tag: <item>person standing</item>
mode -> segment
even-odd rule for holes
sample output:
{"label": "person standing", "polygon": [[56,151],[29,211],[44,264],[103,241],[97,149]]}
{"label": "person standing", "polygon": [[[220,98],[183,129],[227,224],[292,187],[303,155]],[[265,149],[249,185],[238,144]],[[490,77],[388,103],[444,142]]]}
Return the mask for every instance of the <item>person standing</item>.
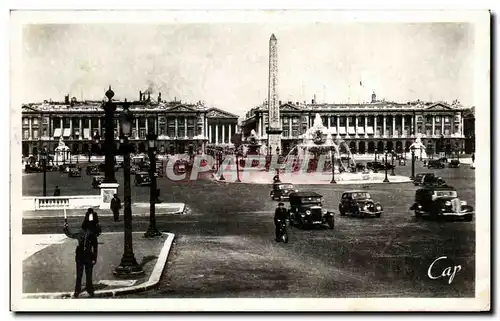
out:
{"label": "person standing", "polygon": [[52,196],[60,196],[61,194],[61,192],[58,186],[56,185],[54,192],[54,195]]}
{"label": "person standing", "polygon": [[74,298],[77,298],[81,292],[81,286],[83,273],[85,269],[86,281],[86,290],[91,297],[94,297],[94,290],[92,278],[93,268],[97,261],[98,249],[97,234],[90,228],[92,224],[82,224],[82,229],[76,233],[72,233],[69,229],[68,223],[65,221],[64,228],[64,232],[68,237],[79,240],[75,251],[76,273],[76,281],[74,293]]}
{"label": "person standing", "polygon": [[114,195],[111,201],[110,208],[111,209],[113,213],[114,221],[117,222],[119,221],[119,210],[121,209],[122,205],[121,206],[121,201],[117,194],[114,194]]}

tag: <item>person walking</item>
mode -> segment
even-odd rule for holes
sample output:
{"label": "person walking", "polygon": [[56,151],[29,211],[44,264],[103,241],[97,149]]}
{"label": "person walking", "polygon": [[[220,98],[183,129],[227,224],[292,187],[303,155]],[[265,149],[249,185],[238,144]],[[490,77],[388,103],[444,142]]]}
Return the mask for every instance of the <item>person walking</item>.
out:
{"label": "person walking", "polygon": [[288,216],[288,213],[285,207],[284,208],[284,203],[280,202],[279,204],[278,202],[278,206],[275,211],[274,220],[275,227],[276,241],[279,242],[281,237],[281,233],[280,230],[281,224],[286,224],[286,220]]}
{"label": "person walking", "polygon": [[121,209],[122,205],[121,206],[121,201],[117,194],[114,194],[114,195],[111,201],[110,208],[112,211],[114,219],[115,222],[119,222],[119,210]]}
{"label": "person walking", "polygon": [[[73,234],[69,229],[67,221],[65,221],[64,228],[64,232],[68,237],[79,240],[75,251],[76,273],[76,282],[73,297],[77,299],[82,290],[82,279],[84,270],[85,270],[86,280],[86,290],[90,297],[94,297],[94,290],[92,278],[93,268],[97,261],[98,249],[97,235],[91,227],[93,224],[86,223],[82,224],[81,230]],[[91,222],[93,221],[93,216]]]}
{"label": "person walking", "polygon": [[61,194],[61,192],[58,186],[56,185],[53,196],[60,196]]}

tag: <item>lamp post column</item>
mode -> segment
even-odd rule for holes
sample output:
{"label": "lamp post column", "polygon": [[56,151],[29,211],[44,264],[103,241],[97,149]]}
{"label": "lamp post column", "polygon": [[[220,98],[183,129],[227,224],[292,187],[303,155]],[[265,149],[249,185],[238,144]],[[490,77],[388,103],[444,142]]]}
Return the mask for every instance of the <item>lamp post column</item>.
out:
{"label": "lamp post column", "polygon": [[114,93],[111,89],[110,85],[105,94],[108,99],[108,102],[106,102],[104,107],[105,113],[105,140],[104,144],[106,153],[105,154],[105,176],[104,183],[116,183],[114,164],[115,145],[114,138],[114,114],[116,110],[116,105],[111,101],[114,96]]}
{"label": "lamp post column", "polygon": [[152,238],[162,236],[162,233],[157,229],[156,224],[155,210],[155,206],[157,199],[156,169],[156,161],[155,152],[156,148],[155,146],[156,140],[156,136],[154,133],[150,133],[148,139],[149,148],[148,149],[148,154],[150,162],[150,168],[149,172],[150,182],[150,224],[147,231],[144,235],[145,238]]}
{"label": "lamp post column", "polygon": [[395,171],[394,173],[395,168],[394,163],[394,151],[392,151],[391,156],[391,167],[392,165],[391,172],[391,176],[395,176]]}
{"label": "lamp post column", "polygon": [[411,175],[410,179],[412,179],[412,181],[415,177],[415,149],[413,148],[411,148],[412,164]]}
{"label": "lamp post column", "polygon": [[383,182],[389,183],[387,182],[389,182],[388,177],[387,158],[387,150],[385,153],[385,165],[384,163],[385,171],[385,178]]}
{"label": "lamp post column", "polygon": [[331,153],[332,157],[331,158],[332,174],[332,179],[330,183],[332,184],[336,184],[335,177],[335,152],[333,148],[332,147]]}

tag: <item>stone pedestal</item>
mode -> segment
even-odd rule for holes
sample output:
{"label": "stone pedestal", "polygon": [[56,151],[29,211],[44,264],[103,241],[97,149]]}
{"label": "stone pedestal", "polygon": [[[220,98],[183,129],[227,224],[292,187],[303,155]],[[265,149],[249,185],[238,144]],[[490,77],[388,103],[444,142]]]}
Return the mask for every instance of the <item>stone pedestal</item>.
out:
{"label": "stone pedestal", "polygon": [[117,183],[101,183],[100,186],[100,209],[110,209],[110,204],[114,194],[116,194],[118,190],[119,184]]}

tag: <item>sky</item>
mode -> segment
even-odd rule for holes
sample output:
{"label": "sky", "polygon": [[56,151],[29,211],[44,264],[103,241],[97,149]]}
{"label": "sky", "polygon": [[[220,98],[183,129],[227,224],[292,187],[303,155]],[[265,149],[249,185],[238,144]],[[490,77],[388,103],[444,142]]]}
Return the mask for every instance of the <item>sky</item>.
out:
{"label": "sky", "polygon": [[452,101],[457,99],[464,105],[472,105],[474,101],[474,25],[463,23],[366,23],[265,25],[261,24],[147,24],[40,24],[26,25],[23,30],[22,48],[23,102],[62,101],[67,94],[78,99],[101,100],[110,84],[117,99],[135,100],[139,98],[139,90],[151,90],[154,99],[160,91],[164,100],[175,99],[194,103],[198,101],[240,115],[267,99],[269,56],[269,38],[273,32],[278,40],[278,99],[284,101],[310,101],[316,94],[316,101],[333,103],[369,101],[374,90],[379,99],[402,102],[413,100]]}

